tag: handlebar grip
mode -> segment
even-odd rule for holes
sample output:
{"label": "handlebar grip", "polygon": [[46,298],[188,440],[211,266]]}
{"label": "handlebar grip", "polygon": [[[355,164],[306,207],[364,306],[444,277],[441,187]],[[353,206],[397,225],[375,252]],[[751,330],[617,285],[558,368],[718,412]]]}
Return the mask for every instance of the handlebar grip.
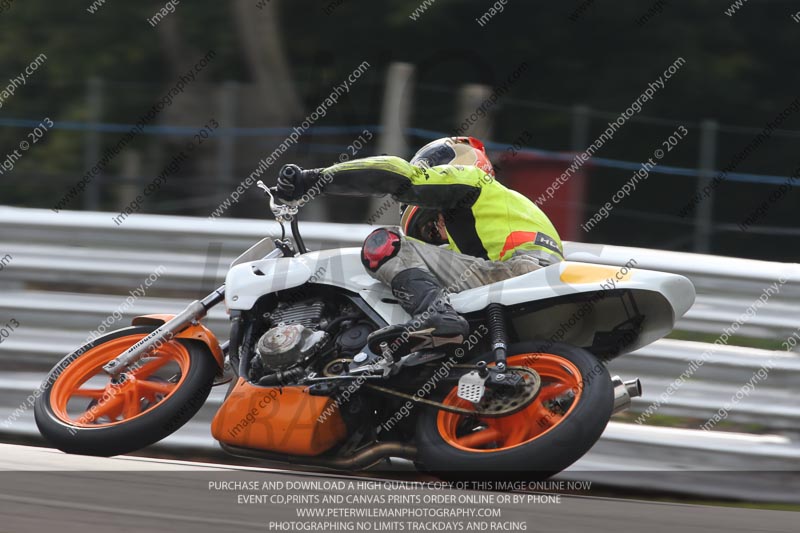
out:
{"label": "handlebar grip", "polygon": [[291,164],[287,164],[282,167],[279,173],[279,177],[285,178],[291,180],[295,178],[301,172],[300,168],[296,165]]}

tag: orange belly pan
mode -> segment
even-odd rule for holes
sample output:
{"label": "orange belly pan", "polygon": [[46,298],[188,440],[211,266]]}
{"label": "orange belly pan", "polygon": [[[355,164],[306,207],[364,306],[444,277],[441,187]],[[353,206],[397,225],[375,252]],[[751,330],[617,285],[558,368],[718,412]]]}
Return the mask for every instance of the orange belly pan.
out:
{"label": "orange belly pan", "polygon": [[342,441],[346,435],[346,429],[337,405],[329,397],[309,395],[307,387],[300,386],[280,387],[257,387],[240,378],[215,416],[212,425],[212,434],[218,441],[234,446],[262,450],[291,455],[315,456],[323,453]]}

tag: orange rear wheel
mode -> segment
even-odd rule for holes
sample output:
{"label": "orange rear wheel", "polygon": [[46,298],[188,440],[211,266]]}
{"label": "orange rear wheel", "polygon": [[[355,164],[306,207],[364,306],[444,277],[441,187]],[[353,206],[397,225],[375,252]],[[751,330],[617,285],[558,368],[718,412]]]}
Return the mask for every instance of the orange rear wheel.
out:
{"label": "orange rear wheel", "polygon": [[[508,346],[508,366],[527,367],[536,371],[541,379],[541,388],[532,402],[520,411],[498,418],[449,412],[433,408],[424,409],[417,420],[418,463],[422,468],[443,478],[458,479],[542,479],[562,470],[574,462],[593,446],[604,430],[613,410],[613,387],[605,366],[586,350],[560,343],[524,342]],[[450,383],[445,391],[439,390],[439,397],[445,404],[475,410],[474,404],[457,397],[457,388]],[[485,356],[471,359],[473,363],[492,358]]]}
{"label": "orange rear wheel", "polygon": [[[538,372],[542,380],[540,392],[530,405],[517,413],[501,418],[480,418],[443,411],[439,412],[437,422],[439,432],[445,442],[461,450],[476,452],[491,452],[516,447],[541,437],[562,422],[580,401],[582,386],[581,374],[578,368],[566,358],[549,353],[530,353],[512,356],[507,359],[508,366],[521,366],[533,368]],[[445,404],[469,409],[473,407],[471,403],[458,397],[456,388],[443,399]]]}

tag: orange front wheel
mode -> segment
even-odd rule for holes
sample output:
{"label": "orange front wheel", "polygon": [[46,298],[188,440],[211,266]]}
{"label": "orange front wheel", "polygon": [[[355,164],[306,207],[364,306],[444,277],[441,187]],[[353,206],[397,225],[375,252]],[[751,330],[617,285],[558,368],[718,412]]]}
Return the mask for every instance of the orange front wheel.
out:
{"label": "orange front wheel", "polygon": [[111,333],[96,340],[63,359],[51,372],[43,384],[42,392],[35,405],[35,416],[40,432],[52,444],[65,452],[106,456],[127,453],[154,443],[175,431],[193,416],[207,399],[218,366],[205,344],[179,339],[165,344],[112,380],[102,369],[106,363],[143,338],[155,328],[148,327],[131,327]]}
{"label": "orange front wheel", "polygon": [[[419,418],[417,428],[420,461],[426,469],[434,471],[443,477],[474,478],[484,479],[496,477],[500,479],[517,478],[538,479],[547,477],[565,468],[582,456],[599,438],[611,415],[613,404],[613,389],[610,378],[603,364],[586,351],[569,345],[528,342],[509,347],[508,366],[533,368],[540,376],[543,383],[534,401],[520,411],[501,418],[492,418],[428,409]],[[473,404],[458,397],[454,387],[440,393],[443,404],[474,410]]]}

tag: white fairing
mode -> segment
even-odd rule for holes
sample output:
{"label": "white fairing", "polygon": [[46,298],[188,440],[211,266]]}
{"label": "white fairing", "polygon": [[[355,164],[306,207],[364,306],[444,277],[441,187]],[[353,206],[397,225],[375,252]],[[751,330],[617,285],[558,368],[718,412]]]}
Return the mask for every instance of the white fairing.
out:
{"label": "white fairing", "polygon": [[242,263],[231,267],[226,277],[225,303],[228,309],[246,310],[252,308],[260,296],[304,284],[311,278],[313,270],[308,267],[303,257],[298,258],[288,258],[266,259]]}
{"label": "white fairing", "polygon": [[[640,334],[634,343],[627,347],[626,352],[650,343],[671,331],[675,323],[693,304],[695,296],[694,287],[688,279],[679,275],[639,269],[625,269],[620,281],[614,274],[621,271],[612,267],[565,261],[515,278],[451,295],[451,301],[455,309],[463,314],[480,311],[490,303],[499,303],[508,306],[531,303],[531,310],[514,319],[515,328],[522,339],[552,339],[580,346],[590,346],[596,332],[610,330],[630,316],[630,305],[626,306],[613,290],[625,289],[633,291],[639,313],[645,317]],[[410,318],[400,307],[388,287],[368,275],[360,260],[360,247],[307,253],[297,258],[269,259],[240,264],[230,269],[226,282],[226,304],[229,309],[247,310],[251,308],[261,296],[277,291],[299,286],[308,282],[337,286],[357,294],[389,324],[405,322]],[[595,267],[601,274],[601,280],[567,282],[562,280],[562,275],[569,266]],[[592,304],[587,307],[586,302],[589,295],[595,295]]]}

